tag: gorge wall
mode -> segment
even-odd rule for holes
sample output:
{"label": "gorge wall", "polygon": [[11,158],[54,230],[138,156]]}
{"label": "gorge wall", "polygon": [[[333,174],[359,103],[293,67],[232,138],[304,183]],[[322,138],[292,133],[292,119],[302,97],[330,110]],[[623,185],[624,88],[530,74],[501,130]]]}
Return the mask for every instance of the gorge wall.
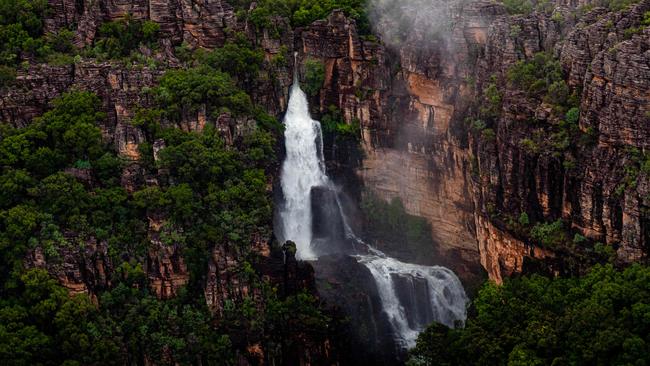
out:
{"label": "gorge wall", "polygon": [[[364,186],[387,201],[399,196],[409,214],[426,218],[431,225],[434,250],[442,263],[451,267],[466,281],[480,275],[479,261],[491,279],[500,282],[505,276],[522,272],[528,259],[542,260],[545,272],[575,271],[570,262],[575,255],[561,248],[550,248],[508,226],[504,217],[516,217],[525,212],[533,221],[548,222],[563,218],[573,232],[615,249],[619,264],[645,260],[648,242],[648,177],[629,151],[634,148],[645,154],[649,127],[647,31],[639,28],[649,3],[643,1],[617,13],[599,7],[580,18],[576,13],[579,4],[555,4],[554,12],[534,12],[529,15],[509,16],[503,6],[490,2],[471,2],[451,10],[458,17],[438,39],[412,29],[397,48],[380,46],[357,35],[355,25],[338,12],[301,33],[301,52],[326,62],[326,82],[319,98],[319,111],[324,114],[330,104],[339,107],[348,121],[358,120],[362,127],[362,162],[355,169]],[[579,129],[593,137],[593,144],[570,143],[571,148],[561,152],[525,150],[521,140],[536,134],[553,134],[560,122],[549,103],[530,97],[507,81],[509,68],[544,51],[558,58],[571,88],[579,91]],[[491,83],[498,87],[500,102],[490,127],[496,132],[494,138],[473,132],[469,124],[481,104],[490,104],[485,92]]]}

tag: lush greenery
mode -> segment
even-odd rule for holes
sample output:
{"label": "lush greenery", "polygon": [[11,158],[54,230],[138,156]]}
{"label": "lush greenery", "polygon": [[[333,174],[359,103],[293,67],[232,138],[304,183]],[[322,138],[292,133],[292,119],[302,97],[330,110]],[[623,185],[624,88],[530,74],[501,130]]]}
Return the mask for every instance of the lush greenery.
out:
{"label": "lush greenery", "polygon": [[312,96],[317,95],[322,87],[325,80],[325,67],[322,61],[315,59],[309,59],[305,60],[305,79],[304,83],[303,88],[307,94]]}
{"label": "lush greenery", "polygon": [[55,64],[66,64],[72,62],[72,56],[68,55],[74,50],[72,42],[73,34],[70,30],[64,28],[55,33],[44,35],[44,16],[48,10],[48,2],[44,0],[0,0],[0,87],[11,84],[15,78],[18,66],[27,67],[22,64],[29,60],[45,61]]}
{"label": "lush greenery", "polygon": [[46,44],[42,38],[43,32],[43,16],[47,8],[47,0],[2,0],[0,3],[0,65],[5,65],[14,66],[20,62],[22,58],[30,56],[41,56],[47,53]]}
{"label": "lush greenery", "polygon": [[105,22],[99,26],[98,33],[93,46],[89,53],[89,55],[101,58],[114,59],[120,59],[128,56],[142,45],[152,48],[156,45],[160,28],[156,22],[139,20],[133,19],[130,15],[115,21]]}
{"label": "lush greenery", "polygon": [[222,72],[228,73],[242,82],[249,83],[256,79],[260,69],[264,60],[264,52],[260,49],[256,49],[244,35],[238,34],[233,41],[227,42],[224,46],[209,53],[203,58],[203,62]]}
{"label": "lush greenery", "polygon": [[354,120],[349,123],[346,123],[339,109],[334,106],[330,106],[327,113],[321,117],[321,124],[324,137],[332,137],[337,140],[342,140],[358,142],[361,134],[360,127],[360,123],[358,120]]}
{"label": "lush greenery", "polygon": [[[519,61],[508,70],[507,77],[510,86],[523,90],[529,98],[536,98],[550,106],[552,114],[549,118],[558,122],[546,129],[537,129],[531,133],[529,137],[521,140],[520,145],[526,152],[532,155],[546,153],[558,158],[565,157],[563,164],[567,169],[572,169],[575,164],[571,155],[564,154],[575,147],[588,145],[593,142],[594,133],[593,129],[589,129],[585,132],[581,131],[578,125],[580,117],[579,102],[580,88],[571,90],[565,81],[562,69],[558,60],[548,53],[541,52],[534,55],[531,59]],[[531,125],[537,124],[535,120],[530,120]]]}
{"label": "lush greenery", "polygon": [[509,69],[507,74],[508,80],[511,84],[525,91],[529,96],[541,98],[548,103],[557,106],[577,105],[576,96],[571,94],[568,86],[565,82],[560,62],[551,55],[544,52],[536,53],[530,60],[522,60],[517,62],[513,67]]}
{"label": "lush greenery", "polygon": [[551,279],[535,275],[506,281],[502,287],[489,282],[482,289],[473,303],[475,314],[468,319],[465,328],[451,330],[439,325],[432,326],[420,336],[411,358],[410,365],[644,365],[650,363],[650,268],[638,265],[633,266],[623,271],[618,271],[610,265],[594,267],[584,278],[559,278]]}
{"label": "lush greenery", "polygon": [[[250,13],[249,18],[253,23],[260,28],[269,28],[271,25],[271,16],[281,16],[290,20],[293,26],[306,26],[316,20],[325,18],[335,9],[341,9],[349,16],[356,20],[359,30],[364,34],[369,32],[369,22],[365,10],[365,0],[263,0],[257,2],[257,7]],[[248,10],[252,1],[250,0],[229,0],[233,5],[242,10],[239,14],[244,15],[246,10]]]}
{"label": "lush greenery", "polygon": [[[264,344],[270,358],[283,357],[283,351],[298,341],[288,336],[324,337],[329,319],[322,315],[313,297],[305,292],[281,297],[272,286],[262,280],[248,261],[253,235],[269,235],[272,207],[265,173],[275,162],[274,143],[279,123],[255,107],[225,71],[229,67],[215,61],[214,65],[167,72],[150,92],[157,107],[138,111],[132,124],[143,130],[148,142],[160,138],[166,143],[155,161],[150,143],[139,144],[140,164],[148,175],[157,175],[158,185],[138,186],[136,192],[129,192],[121,185],[122,170],[132,162],[121,159],[110,145],[105,144],[99,127],[106,121],[98,98],[89,92],[69,91],[53,102],[53,108],[23,129],[0,124],[0,186],[0,334],[0,363],[22,365],[143,363],[146,357],[162,364],[234,364],[236,351],[245,348],[250,337]],[[83,251],[90,243],[106,243],[114,271],[109,272],[111,286],[97,288],[98,301],[94,304],[85,294],[72,297],[44,270],[27,269],[23,261],[28,252],[40,249],[51,267],[63,264],[63,253]],[[178,246],[190,271],[190,282],[173,301],[159,301],[149,292],[147,279],[141,266],[149,253],[148,222],[153,216],[162,220],[160,239],[163,245]],[[241,276],[259,290],[257,298],[244,297],[243,303],[229,303],[218,322],[207,309],[203,295],[211,249],[216,245],[224,246],[240,258]],[[211,121],[219,112],[252,118],[258,121],[229,146],[210,123],[200,132],[186,132],[175,127],[186,113],[194,112],[204,103]]]}

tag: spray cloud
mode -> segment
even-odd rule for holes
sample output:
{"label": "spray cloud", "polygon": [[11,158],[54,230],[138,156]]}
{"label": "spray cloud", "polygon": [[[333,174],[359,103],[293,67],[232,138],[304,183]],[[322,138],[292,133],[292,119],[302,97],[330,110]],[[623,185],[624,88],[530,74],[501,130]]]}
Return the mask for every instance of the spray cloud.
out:
{"label": "spray cloud", "polygon": [[368,7],[368,14],[375,33],[382,37],[382,41],[390,47],[397,48],[404,44],[416,44],[420,46],[428,47],[435,40],[447,41],[452,31],[455,16],[465,0],[369,0]]}

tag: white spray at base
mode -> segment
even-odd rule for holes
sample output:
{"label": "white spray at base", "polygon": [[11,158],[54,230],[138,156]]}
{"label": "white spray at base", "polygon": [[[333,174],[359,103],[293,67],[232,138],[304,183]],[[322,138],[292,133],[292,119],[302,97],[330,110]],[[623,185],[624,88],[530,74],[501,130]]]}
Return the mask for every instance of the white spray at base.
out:
{"label": "white spray at base", "polygon": [[[412,348],[418,335],[429,323],[434,321],[453,327],[464,322],[466,318],[466,307],[468,300],[461,283],[455,274],[449,269],[438,266],[424,266],[405,263],[389,257],[382,252],[371,247],[355,236],[347,221],[337,196],[337,201],[343,222],[346,237],[365,249],[354,256],[358,262],[366,267],[374,279],[383,308],[394,334],[396,343],[403,348]],[[304,260],[318,260],[318,253],[312,246],[312,207],[311,192],[314,187],[332,187],[330,181],[326,174],[323,160],[321,131],[319,122],[310,117],[307,98],[294,76],[294,83],[291,89],[288,110],[284,119],[286,155],[281,172],[281,184],[284,196],[284,204],[280,210],[281,239],[295,241],[297,248],[297,258]]]}
{"label": "white spray at base", "polygon": [[[460,281],[452,271],[444,267],[436,266],[426,266],[404,263],[389,257],[376,249],[370,248],[372,254],[356,256],[359,262],[367,267],[375,280],[383,308],[395,333],[398,344],[405,348],[410,348],[414,347],[418,335],[430,322],[435,321],[450,327],[463,325],[466,318],[466,306],[468,299]],[[402,290],[411,301],[411,305],[418,302],[415,296],[424,292],[428,296],[429,307],[422,309],[412,306],[408,308],[404,306],[402,298],[398,296],[398,287],[395,280],[400,280]],[[419,292],[416,288],[418,281],[425,287]]]}

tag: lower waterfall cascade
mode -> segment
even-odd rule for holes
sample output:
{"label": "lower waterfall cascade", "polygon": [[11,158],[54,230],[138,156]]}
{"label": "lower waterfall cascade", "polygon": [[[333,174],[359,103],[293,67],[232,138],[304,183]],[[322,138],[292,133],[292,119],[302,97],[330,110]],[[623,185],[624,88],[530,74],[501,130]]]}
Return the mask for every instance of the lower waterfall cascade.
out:
{"label": "lower waterfall cascade", "polygon": [[370,272],[374,280],[384,313],[392,329],[394,342],[401,349],[414,348],[417,335],[434,321],[451,327],[464,325],[468,298],[458,277],[449,269],[439,266],[427,266],[405,263],[391,257],[367,244],[355,235],[349,224],[339,199],[338,191],[327,175],[324,162],[322,137],[320,123],[311,118],[307,98],[295,76],[291,89],[288,107],[284,120],[286,156],[281,167],[281,184],[283,200],[278,210],[277,235],[281,242],[290,240],[296,243],[298,259],[316,261],[325,251],[314,241],[312,194],[315,189],[325,189],[333,193],[340,216],[342,234],[350,244],[350,249],[340,254],[350,255]]}

